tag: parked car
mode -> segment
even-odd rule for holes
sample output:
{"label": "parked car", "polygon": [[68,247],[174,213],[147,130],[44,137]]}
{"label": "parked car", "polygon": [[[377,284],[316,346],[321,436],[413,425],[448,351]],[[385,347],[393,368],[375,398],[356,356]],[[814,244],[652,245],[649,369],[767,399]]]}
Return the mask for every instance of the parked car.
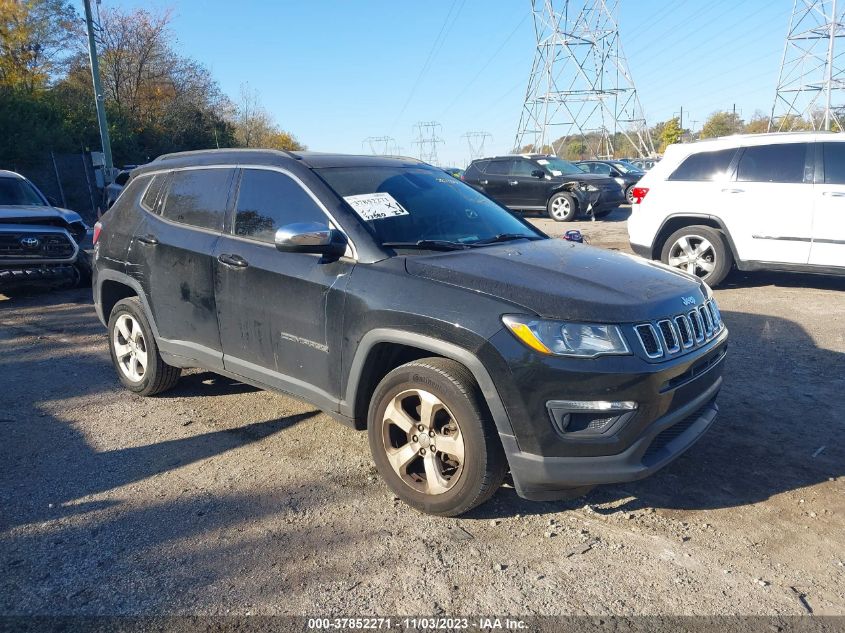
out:
{"label": "parked car", "polygon": [[462,179],[463,173],[464,175],[464,170],[460,168],[454,167],[444,167],[443,170],[444,171],[455,178]]}
{"label": "parked car", "polygon": [[[259,387],[280,390],[306,400],[354,428],[366,429],[375,465],[393,492],[418,510],[441,515],[458,515],[490,498],[510,469],[518,495],[531,499],[550,499],[581,494],[594,485],[643,478],[675,459],[708,429],[716,415],[727,332],[708,286],[693,277],[642,259],[549,237],[459,180],[443,177],[443,171],[412,159],[260,150],[210,150],[164,156],[133,172],[125,192],[97,224],[93,296],[98,316],[107,327],[111,357],[122,385],[134,393],[150,396],[175,386],[183,367],[201,367]],[[345,441],[342,433],[325,441]]]}
{"label": "parked car", "polygon": [[90,278],[91,231],[76,212],[60,208],[40,192],[34,184],[18,173],[0,170],[0,292],[8,292],[18,287],[43,284],[56,285],[76,285],[86,283]]}
{"label": "parked car", "polygon": [[633,189],[645,173],[645,172],[634,166],[624,161],[608,160],[587,160],[574,163],[589,173],[597,174],[614,178],[619,185],[623,188],[626,200],[629,204],[633,204]]}
{"label": "parked car", "polygon": [[480,159],[472,162],[464,173],[463,180],[510,209],[521,211],[545,211],[555,221],[572,221],[580,215],[591,215],[598,218],[603,217],[625,202],[624,191],[614,179],[604,176],[586,173],[574,164],[555,156],[536,154],[523,154]]}
{"label": "parked car", "polygon": [[118,172],[113,181],[105,186],[106,204],[107,208],[110,208],[118,197],[129,178],[132,169],[125,169]]}
{"label": "parked car", "polygon": [[646,158],[644,159],[636,158],[634,159],[622,159],[623,162],[630,164],[635,167],[645,172],[647,172],[660,162],[660,158]]}
{"label": "parked car", "polygon": [[663,160],[641,180],[634,192],[635,202],[628,226],[631,247],[639,254],[696,275],[711,285],[719,284],[734,266],[741,270],[782,270],[836,274],[845,274],[845,135],[825,133],[783,133],[736,136],[670,146]]}

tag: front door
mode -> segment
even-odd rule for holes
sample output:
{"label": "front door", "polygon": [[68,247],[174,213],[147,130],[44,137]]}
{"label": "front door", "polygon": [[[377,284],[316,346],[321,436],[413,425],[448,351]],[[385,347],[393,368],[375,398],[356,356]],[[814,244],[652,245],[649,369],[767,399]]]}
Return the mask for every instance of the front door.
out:
{"label": "front door", "polygon": [[812,145],[805,143],[782,143],[746,147],[738,159],[735,181],[722,189],[723,205],[727,210],[724,219],[742,260],[763,262],[808,264],[812,234],[813,168]]}
{"label": "front door", "polygon": [[222,231],[231,184],[236,170],[229,168],[180,169],[171,173],[160,199],[137,227],[131,250],[132,266],[144,289],[163,345],[170,352],[201,361],[207,368],[223,367],[215,303],[213,251]]}
{"label": "front door", "polygon": [[293,175],[274,169],[244,168],[241,175],[231,234],[222,235],[216,249],[216,300],[225,368],[231,372],[306,398],[325,409],[334,409],[339,391],[343,304],[345,287],[354,262],[346,257],[328,264],[319,255],[278,251],[274,245],[274,234],[279,227],[298,222],[317,222],[329,226],[330,220],[316,200]]}
{"label": "front door", "polygon": [[546,206],[549,183],[545,178],[533,174],[538,170],[543,171],[539,166],[524,158],[516,158],[512,162],[508,184],[514,208],[535,210]]}
{"label": "front door", "polygon": [[820,143],[821,151],[816,153],[823,161],[823,175],[814,187],[813,241],[811,246],[809,264],[822,266],[845,267],[845,143],[837,142]]}

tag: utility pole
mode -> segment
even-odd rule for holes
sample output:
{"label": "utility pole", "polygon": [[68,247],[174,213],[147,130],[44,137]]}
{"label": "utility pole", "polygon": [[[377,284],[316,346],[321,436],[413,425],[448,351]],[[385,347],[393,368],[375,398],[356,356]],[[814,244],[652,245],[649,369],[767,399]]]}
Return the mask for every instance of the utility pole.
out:
{"label": "utility pole", "polygon": [[88,36],[90,62],[98,122],[104,159],[104,182],[107,184],[111,182],[113,177],[113,162],[107,121],[104,102],[104,96],[101,83],[94,29],[94,24],[91,7],[91,0],[84,0],[84,4]]}
{"label": "utility pole", "polygon": [[514,146],[518,148],[528,146],[534,151],[543,151],[550,144],[554,153],[558,153],[568,140],[599,138],[598,147],[592,150],[594,154],[612,156],[615,150],[613,143],[621,133],[639,157],[654,155],[654,147],[632,77],[621,44],[618,25],[615,18],[620,0],[530,0],[535,32],[535,54]]}
{"label": "utility pole", "polygon": [[837,39],[845,37],[842,2],[838,0],[795,0],[789,24],[774,101],[769,122],[769,131],[788,131],[809,123],[814,130],[843,129],[842,111],[845,106],[845,65],[842,52],[836,52]]}

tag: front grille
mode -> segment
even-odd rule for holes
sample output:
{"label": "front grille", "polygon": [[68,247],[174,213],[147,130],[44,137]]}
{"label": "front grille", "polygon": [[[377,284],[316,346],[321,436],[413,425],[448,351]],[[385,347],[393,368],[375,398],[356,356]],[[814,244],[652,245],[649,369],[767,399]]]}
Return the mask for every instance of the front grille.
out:
{"label": "front grille", "polygon": [[[72,257],[74,252],[74,244],[66,234],[58,233],[13,232],[0,234],[0,259],[6,258],[18,260],[55,259],[66,259]],[[30,246],[24,244],[25,238],[33,238],[37,239],[37,244]]]}
{"label": "front grille", "polygon": [[647,323],[635,324],[634,330],[646,356],[652,359],[665,358],[699,347],[709,342],[719,334],[724,328],[718,308],[711,299],[701,306],[688,312],[670,316]]}
{"label": "front grille", "polygon": [[679,437],[701,418],[712,405],[714,401],[710,401],[688,416],[658,434],[649,446],[642,458],[642,462],[647,466],[659,460],[662,451],[672,441]]}

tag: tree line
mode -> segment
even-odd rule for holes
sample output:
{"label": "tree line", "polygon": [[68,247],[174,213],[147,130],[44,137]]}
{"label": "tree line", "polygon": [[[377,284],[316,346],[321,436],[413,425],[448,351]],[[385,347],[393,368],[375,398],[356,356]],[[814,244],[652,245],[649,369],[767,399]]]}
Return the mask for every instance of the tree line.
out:
{"label": "tree line", "polygon": [[[111,9],[101,11],[96,34],[105,103],[115,165],[144,163],[161,154],[176,151],[221,147],[257,147],[294,150],[305,148],[291,133],[283,130],[261,104],[258,92],[243,84],[236,101],[227,96],[205,66],[175,50],[170,11]],[[8,163],[24,162],[46,151],[73,153],[101,149],[88,55],[85,22],[68,0],[0,0],[0,140],[0,161]]]}

